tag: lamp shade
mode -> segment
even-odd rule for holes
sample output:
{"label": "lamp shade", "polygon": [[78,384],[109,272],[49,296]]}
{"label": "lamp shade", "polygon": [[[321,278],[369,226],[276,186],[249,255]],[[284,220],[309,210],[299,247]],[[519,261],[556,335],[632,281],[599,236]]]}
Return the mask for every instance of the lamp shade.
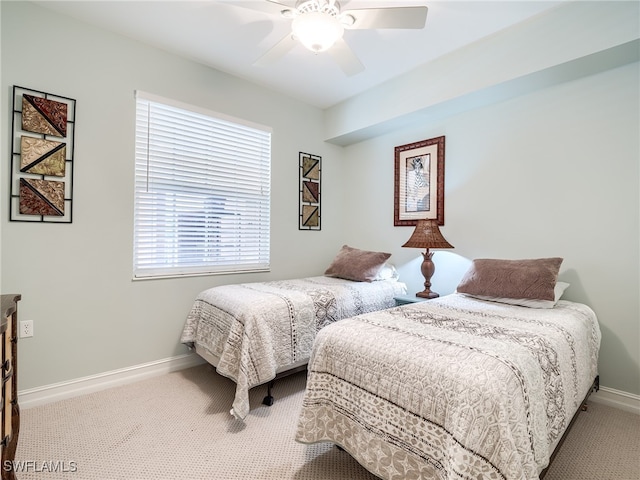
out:
{"label": "lamp shade", "polygon": [[335,16],[325,12],[312,11],[301,14],[295,18],[292,24],[293,35],[308,49],[314,52],[321,52],[330,48],[337,40],[343,36],[344,30],[343,26]]}
{"label": "lamp shade", "polygon": [[437,224],[437,220],[433,219],[427,219],[423,220],[418,220],[417,224],[413,233],[409,239],[402,247],[421,248],[454,248],[442,235]]}

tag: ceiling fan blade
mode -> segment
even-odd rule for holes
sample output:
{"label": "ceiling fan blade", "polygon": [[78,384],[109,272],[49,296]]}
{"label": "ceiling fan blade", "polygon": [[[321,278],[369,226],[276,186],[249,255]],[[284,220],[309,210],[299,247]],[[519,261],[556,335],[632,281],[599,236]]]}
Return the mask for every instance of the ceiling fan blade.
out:
{"label": "ceiling fan blade", "polygon": [[351,16],[355,21],[350,26],[347,22],[344,26],[348,29],[420,29],[424,28],[428,9],[426,6],[416,6],[412,7],[399,7],[358,9],[343,11],[342,16]]}
{"label": "ceiling fan blade", "polygon": [[254,62],[254,66],[266,66],[271,64],[277,61],[292,49],[297,43],[291,34],[288,34],[264,54]]}
{"label": "ceiling fan blade", "polygon": [[275,15],[281,15],[283,11],[292,11],[294,7],[272,0],[220,0],[219,3],[231,5],[265,13]]}
{"label": "ceiling fan blade", "polygon": [[351,76],[362,72],[365,68],[352,50],[344,40],[345,39],[339,39],[327,52],[331,55],[336,62],[346,75]]}

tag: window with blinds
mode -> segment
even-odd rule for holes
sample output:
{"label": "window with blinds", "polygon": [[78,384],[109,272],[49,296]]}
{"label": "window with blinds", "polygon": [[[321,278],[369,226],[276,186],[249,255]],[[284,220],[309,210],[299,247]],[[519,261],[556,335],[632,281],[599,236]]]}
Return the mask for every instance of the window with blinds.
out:
{"label": "window with blinds", "polygon": [[134,236],[134,278],[142,278],[258,271],[268,270],[270,265],[270,193],[271,129],[138,91],[136,97]]}

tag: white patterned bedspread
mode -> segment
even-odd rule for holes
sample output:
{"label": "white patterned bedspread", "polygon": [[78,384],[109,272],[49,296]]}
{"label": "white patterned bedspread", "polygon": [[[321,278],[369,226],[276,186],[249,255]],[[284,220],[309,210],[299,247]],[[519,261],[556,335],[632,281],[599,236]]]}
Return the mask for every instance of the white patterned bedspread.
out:
{"label": "white patterned bedspread", "polygon": [[337,320],[372,311],[393,307],[395,303],[394,297],[406,293],[406,284],[393,280],[384,280],[372,282],[355,282],[331,277],[319,276],[300,279],[219,286],[201,292],[197,297],[185,323],[181,342],[191,346],[198,345],[219,359],[216,369],[219,373],[232,379],[237,385],[232,412],[238,419],[244,419],[249,411],[249,389],[273,379],[280,368],[308,360],[317,331]]}
{"label": "white patterned bedspread", "polygon": [[551,454],[595,379],[601,334],[594,311],[582,304],[562,300],[552,309],[536,309],[475,300],[457,293],[448,296],[343,320],[319,332],[308,368],[308,381],[295,439],[304,443],[328,441],[339,444],[371,472],[385,479],[538,479]]}

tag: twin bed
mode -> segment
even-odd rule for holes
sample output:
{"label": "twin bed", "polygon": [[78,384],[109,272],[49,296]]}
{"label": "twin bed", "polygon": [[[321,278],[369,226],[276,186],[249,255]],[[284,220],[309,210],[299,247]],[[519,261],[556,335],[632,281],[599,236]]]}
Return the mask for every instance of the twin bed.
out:
{"label": "twin bed", "polygon": [[[352,290],[357,284],[384,287],[386,302],[369,304],[371,311],[335,321],[321,321],[316,315],[299,329],[301,333],[311,322],[310,333],[300,334],[288,319],[281,327],[280,337],[292,344],[265,363],[275,345],[260,345],[259,353],[246,353],[251,360],[235,368],[222,361],[225,348],[214,346],[205,347],[219,356],[218,371],[236,380],[239,389],[270,380],[281,366],[300,360],[308,364],[307,384],[297,426],[296,440],[302,443],[332,442],[346,451],[373,474],[385,479],[537,479],[543,476],[553,455],[590,392],[598,386],[597,367],[600,333],[595,313],[585,305],[559,299],[567,285],[556,281],[562,258],[517,261],[476,260],[454,294],[432,300],[394,307],[392,301],[405,287],[394,279],[341,285]],[[248,342],[261,327],[246,319],[231,328],[236,343]],[[234,286],[243,290],[240,296],[262,304],[257,292],[283,286],[288,292],[294,289],[283,283],[261,287]],[[185,330],[188,339],[202,345],[204,335],[188,320]],[[241,418],[248,410],[243,391],[234,401],[234,413]],[[324,287],[345,281],[330,277],[316,277],[303,281]],[[218,312],[240,307],[229,295],[230,304],[215,307]],[[193,309],[202,310],[210,301],[205,295]],[[290,311],[273,312],[273,322],[282,315],[291,320]],[[309,309],[317,310],[321,302],[308,301]],[[203,330],[217,328],[212,324]]]}
{"label": "twin bed", "polygon": [[[243,420],[249,412],[249,389],[270,382],[275,378],[304,368],[308,361],[317,332],[325,326],[342,319],[369,312],[389,308],[395,305],[394,297],[407,293],[405,284],[399,281],[394,267],[386,263],[391,254],[364,251],[344,245],[323,275],[299,279],[220,286],[205,290],[198,295],[188,315],[180,341],[194,349],[198,354],[215,367],[218,373],[232,379],[237,385],[231,412],[236,418]],[[265,403],[272,403],[270,388]]]}
{"label": "twin bed", "polygon": [[561,300],[553,309],[544,310],[494,303],[454,294],[424,303],[407,305],[344,320],[319,332],[308,370],[308,378],[296,439],[302,443],[332,442],[342,447],[371,472],[385,479],[537,479],[549,462],[551,455],[594,382],[596,375],[599,333],[593,312],[583,305]]}
{"label": "twin bed", "polygon": [[295,439],[303,443],[332,442],[343,448],[368,470],[384,479],[537,479],[544,474],[552,456],[589,393],[598,386],[597,371],[600,332],[594,312],[585,305],[558,299],[566,285],[556,281],[561,258],[519,261],[476,261],[457,289],[459,293],[347,319],[325,328],[318,334],[308,368],[307,384]]}

